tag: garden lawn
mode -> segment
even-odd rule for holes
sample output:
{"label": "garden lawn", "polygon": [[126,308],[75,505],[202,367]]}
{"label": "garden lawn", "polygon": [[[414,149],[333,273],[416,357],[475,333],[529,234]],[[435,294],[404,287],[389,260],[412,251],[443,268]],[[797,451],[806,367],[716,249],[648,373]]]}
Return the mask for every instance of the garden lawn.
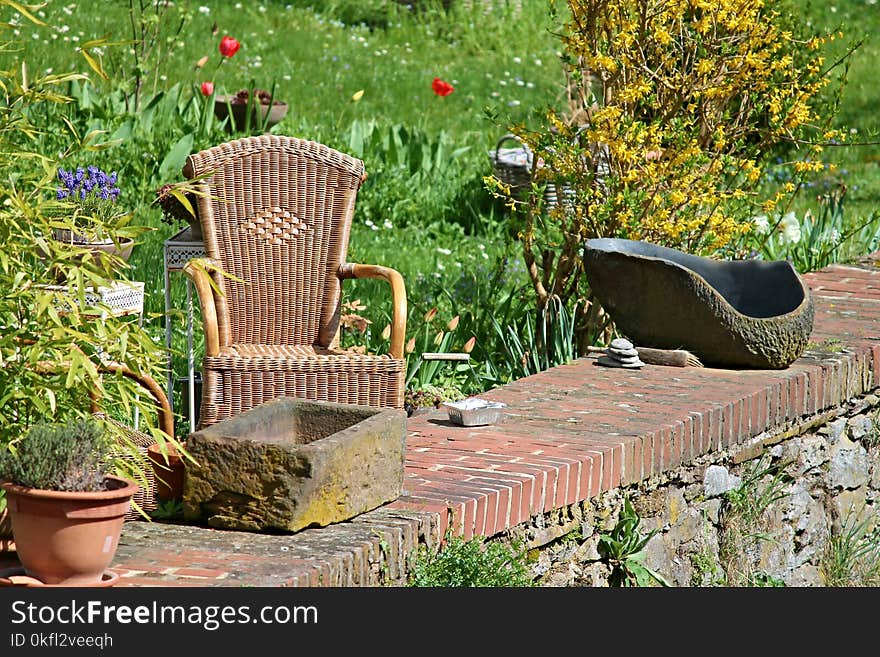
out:
{"label": "garden lawn", "polygon": [[[471,336],[477,337],[472,371],[438,371],[430,383],[452,382],[469,392],[500,383],[516,366],[500,367],[506,356],[491,320],[514,325],[526,318],[531,306],[525,275],[506,209],[486,192],[482,177],[492,172],[488,153],[512,123],[537,123],[536,114],[564,102],[559,47],[545,0],[523,0],[519,11],[498,0],[465,6],[454,1],[449,11],[425,1],[421,12],[394,2],[339,0],[331,2],[249,2],[211,1],[173,6],[190,7],[179,35],[174,20],[164,24],[156,48],[141,61],[134,59],[127,2],[89,3],[52,0],[36,13],[46,24],[35,28],[19,17],[6,16],[26,38],[24,52],[0,53],[1,65],[60,72],[75,64],[87,71],[78,53],[84,47],[110,75],[104,82],[93,73],[94,89],[70,88],[76,100],[65,115],[45,116],[44,153],[61,152],[74,136],[62,119],[81,137],[94,129],[107,146],[92,153],[94,163],[119,172],[122,199],[151,230],[134,251],[130,277],[147,283],[147,325],[158,341],[164,341],[163,242],[183,226],[166,223],[152,201],[158,185],[180,179],[179,167],[185,154],[230,139],[201,109],[200,83],[211,79],[218,94],[253,85],[270,89],[291,108],[275,132],[317,140],[365,159],[369,176],[359,196],[349,260],[393,266],[405,276],[410,302],[410,335],[440,340],[457,314],[460,323],[442,348],[458,351]],[[843,181],[847,188],[845,211],[850,222],[867,217],[879,206],[878,93],[873,69],[880,54],[880,13],[875,0],[842,0],[833,3],[791,0],[798,16],[817,29],[841,28],[845,34],[834,46],[843,54],[851,39],[865,39],[852,59],[838,121],[859,144],[827,148],[828,176],[799,200],[795,211],[816,210],[816,192]],[[344,339],[377,351],[384,348],[382,333],[390,312],[382,287],[360,280],[347,286],[347,297],[370,322],[365,334],[349,328]],[[232,57],[222,60],[217,48],[222,35],[235,36],[242,48]],[[181,275],[172,275],[174,307],[183,308],[186,299]],[[434,77],[453,85],[454,92],[442,97],[431,90]],[[174,346],[181,351],[185,343],[182,321],[175,321]],[[142,92],[132,95],[132,72],[142,71]],[[434,306],[440,310],[427,325],[423,319]]]}

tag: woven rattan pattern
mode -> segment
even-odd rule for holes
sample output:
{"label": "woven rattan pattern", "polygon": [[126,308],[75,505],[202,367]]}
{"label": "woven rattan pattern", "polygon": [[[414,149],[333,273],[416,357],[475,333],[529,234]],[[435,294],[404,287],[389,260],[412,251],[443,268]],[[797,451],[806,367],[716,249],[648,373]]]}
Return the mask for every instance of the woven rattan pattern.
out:
{"label": "woven rattan pattern", "polygon": [[[203,187],[197,205],[207,257],[231,276],[214,275],[215,291],[201,274],[184,268],[197,285],[206,335],[217,335],[216,350],[208,340],[203,366],[203,393],[199,424],[208,425],[278,396],[286,395],[321,400],[403,407],[404,356],[347,354],[336,351],[342,278],[366,271],[345,266],[356,196],[365,176],[363,161],[312,141],[269,134],[230,141],[190,156],[183,173]],[[373,278],[388,276],[387,268],[365,266]],[[405,309],[405,298],[393,302]]]}
{"label": "woven rattan pattern", "polygon": [[[137,446],[141,459],[136,459],[131,455],[122,456],[134,468],[142,468],[144,463],[149,463],[147,455],[147,448],[156,441],[146,434],[111,418],[107,419],[118,427],[121,432],[126,438]],[[148,514],[157,509],[158,505],[156,494],[156,477],[151,467],[145,470],[146,487],[142,486],[143,482],[139,482],[138,490],[132,497],[133,502]],[[144,519],[133,504],[125,516],[126,520]]]}
{"label": "woven rattan pattern", "polygon": [[294,216],[290,212],[278,207],[272,207],[257,212],[254,217],[239,225],[239,229],[249,235],[260,238],[271,244],[280,244],[284,241],[288,241],[306,235],[310,230],[303,221]]}

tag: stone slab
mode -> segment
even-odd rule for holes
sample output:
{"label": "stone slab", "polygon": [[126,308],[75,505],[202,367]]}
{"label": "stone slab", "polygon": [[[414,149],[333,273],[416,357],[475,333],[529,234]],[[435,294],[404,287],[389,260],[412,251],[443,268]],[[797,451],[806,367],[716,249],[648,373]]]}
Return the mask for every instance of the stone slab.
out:
{"label": "stone slab", "polygon": [[188,469],[183,495],[184,517],[216,528],[250,531],[278,530],[295,532],[307,527],[321,527],[347,520],[397,498],[402,489],[406,432],[406,414],[404,410],[316,401],[286,397],[264,403],[239,415],[192,433],[187,440],[187,448],[200,466]]}

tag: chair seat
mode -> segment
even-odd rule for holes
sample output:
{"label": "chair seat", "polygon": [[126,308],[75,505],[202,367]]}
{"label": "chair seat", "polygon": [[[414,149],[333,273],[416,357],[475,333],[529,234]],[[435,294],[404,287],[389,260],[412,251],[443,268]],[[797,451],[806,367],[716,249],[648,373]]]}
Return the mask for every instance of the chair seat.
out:
{"label": "chair seat", "polygon": [[402,407],[403,402],[406,361],[386,354],[381,355],[317,349],[309,346],[292,345],[238,344],[220,348],[220,355],[204,357],[203,394],[200,409],[200,426],[204,427],[247,410],[259,404],[282,396],[379,407]]}
{"label": "chair seat", "polygon": [[205,356],[205,366],[211,368],[247,371],[267,370],[318,371],[339,369],[347,371],[358,370],[374,370],[389,373],[400,372],[406,362],[386,354],[368,354],[339,350],[331,350],[302,345],[285,345],[245,344],[241,343],[226,347],[221,347],[219,356]]}

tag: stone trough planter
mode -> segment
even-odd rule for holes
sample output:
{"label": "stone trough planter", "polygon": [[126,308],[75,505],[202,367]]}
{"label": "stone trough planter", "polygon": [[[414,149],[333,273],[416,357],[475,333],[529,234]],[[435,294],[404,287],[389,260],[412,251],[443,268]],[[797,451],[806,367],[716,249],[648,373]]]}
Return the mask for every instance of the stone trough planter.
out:
{"label": "stone trough planter", "polygon": [[773,369],[785,368],[803,353],[812,331],[814,308],[809,289],[790,262],[752,260],[718,261],[641,241],[605,238],[586,240],[584,254],[586,276],[596,297],[620,330],[638,346],[689,350],[708,366]]}
{"label": "stone trough planter", "polygon": [[347,520],[397,498],[402,490],[406,428],[405,410],[315,401],[284,397],[260,405],[241,414],[192,433],[187,440],[187,449],[201,466],[187,472],[183,498],[185,520],[205,523],[215,528],[251,531],[278,530],[294,532],[309,527],[319,527]]}

